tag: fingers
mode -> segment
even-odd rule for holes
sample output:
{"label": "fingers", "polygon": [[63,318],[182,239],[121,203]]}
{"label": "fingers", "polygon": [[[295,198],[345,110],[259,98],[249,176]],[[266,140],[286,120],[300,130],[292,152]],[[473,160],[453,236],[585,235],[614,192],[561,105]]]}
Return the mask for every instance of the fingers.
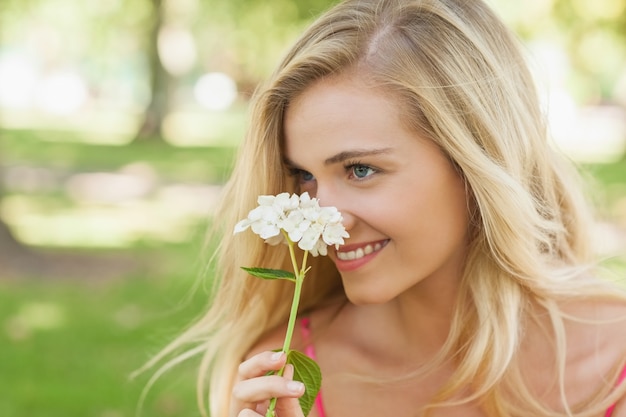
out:
{"label": "fingers", "polygon": [[297,381],[293,381],[294,369],[293,365],[287,365],[285,369],[284,376],[289,382],[287,383],[295,383],[300,385],[302,390],[300,394],[296,397],[289,398],[287,397],[280,398],[277,403],[276,410],[278,416],[285,416],[304,417],[302,411],[298,398],[304,393],[305,386],[302,383]]}
{"label": "fingers", "polygon": [[294,373],[294,369],[293,365],[287,365],[285,368],[283,375],[286,379],[291,380],[293,380]]}
{"label": "fingers", "polygon": [[[300,382],[276,375],[262,376],[241,381],[234,386],[232,395],[236,401],[248,403],[255,403],[276,397],[277,398],[288,397],[299,398],[304,392],[304,385]],[[288,367],[293,368],[290,364]]]}
{"label": "fingers", "polygon": [[300,381],[293,381],[293,365],[286,365],[283,376],[273,375],[266,375],[270,371],[278,371],[285,365],[286,355],[281,352],[263,352],[248,359],[239,366],[238,373],[239,382],[234,385],[232,395],[231,415],[236,415],[240,417],[256,417],[263,414],[271,398],[278,398],[276,410],[281,412],[277,415],[288,417],[299,417],[303,415],[299,405],[298,398],[304,394],[305,387]]}
{"label": "fingers", "polygon": [[263,415],[256,412],[250,409],[244,409],[236,416],[239,417],[263,417]]}
{"label": "fingers", "polygon": [[278,371],[283,367],[286,361],[286,355],[282,352],[262,352],[241,363],[238,370],[238,373],[240,380],[252,378],[264,375],[270,371]]}

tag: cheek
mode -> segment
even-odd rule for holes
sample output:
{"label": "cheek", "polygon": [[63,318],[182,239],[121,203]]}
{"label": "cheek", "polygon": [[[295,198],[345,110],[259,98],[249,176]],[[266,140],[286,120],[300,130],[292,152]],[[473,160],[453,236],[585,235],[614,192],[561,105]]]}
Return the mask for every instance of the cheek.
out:
{"label": "cheek", "polygon": [[433,239],[439,240],[442,244],[454,246],[462,245],[466,243],[469,229],[469,218],[466,194],[464,186],[456,182],[448,185],[448,192],[442,194],[438,202],[439,204],[433,206],[431,227],[438,229],[433,232]]}
{"label": "cheek", "polygon": [[421,187],[413,185],[413,195],[408,195],[393,206],[394,213],[391,213],[392,218],[405,220],[403,226],[408,233],[419,234],[425,241],[445,239],[457,239],[465,235],[467,230],[468,218],[466,195],[464,186],[460,178],[454,177],[439,183],[435,185],[432,183]]}

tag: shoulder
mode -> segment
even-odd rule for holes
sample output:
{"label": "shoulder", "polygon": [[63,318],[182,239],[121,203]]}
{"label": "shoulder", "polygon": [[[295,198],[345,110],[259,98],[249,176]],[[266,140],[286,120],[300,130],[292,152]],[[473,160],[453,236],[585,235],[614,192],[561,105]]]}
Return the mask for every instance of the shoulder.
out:
{"label": "shoulder", "polygon": [[589,353],[590,349],[596,350],[601,354],[623,361],[626,360],[626,300],[622,301],[599,299],[587,299],[565,303],[560,306],[565,319],[566,336],[571,340],[571,348],[575,350],[577,345],[581,350],[581,354]]}
{"label": "shoulder", "polygon": [[[560,372],[558,368],[559,359],[564,359],[563,380],[567,398],[574,403],[588,400],[605,388],[611,389],[617,385],[619,375],[626,364],[626,302],[590,298],[582,300],[573,300],[559,303],[556,313],[561,315],[563,326],[560,333],[546,312],[537,311],[526,330],[519,358],[524,365],[522,372],[536,392],[550,393],[544,398],[553,406],[557,406],[561,403],[557,380],[553,377]],[[618,404],[612,417],[624,416],[617,411],[626,404]]]}
{"label": "shoulder", "polygon": [[562,311],[565,316],[565,333],[567,345],[567,361],[576,369],[577,364],[588,370],[598,369],[606,380],[614,382],[613,376],[624,367],[626,360],[626,302],[597,299],[589,299],[569,303],[562,305]]}
{"label": "shoulder", "polygon": [[[604,388],[613,389],[619,384],[619,379],[626,365],[626,302],[590,299],[567,304],[563,306],[563,312],[568,316],[565,323],[566,338],[567,348],[566,389],[575,395],[580,394],[578,398],[589,398]],[[626,416],[626,399],[621,399],[618,403],[612,417]]]}

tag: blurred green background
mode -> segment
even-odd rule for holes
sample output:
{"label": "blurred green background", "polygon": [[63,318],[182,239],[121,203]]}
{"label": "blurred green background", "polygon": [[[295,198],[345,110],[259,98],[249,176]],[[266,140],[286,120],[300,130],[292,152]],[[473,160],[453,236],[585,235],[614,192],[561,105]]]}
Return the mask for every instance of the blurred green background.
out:
{"label": "blurred green background", "polygon": [[[331,0],[0,0],[0,417],[128,417],[136,415],[139,397],[151,373],[130,380],[128,376],[205,308],[207,284],[197,279],[202,269],[202,238],[223,181],[228,176],[236,147],[246,130],[247,101],[258,82],[270,72],[289,43]],[[616,277],[626,277],[626,0],[528,0],[524,2],[492,0],[491,4],[524,41],[549,115],[555,145],[574,160],[584,173],[599,213],[596,248]],[[195,403],[194,366],[192,362],[165,375],[148,394],[140,416],[199,416]]]}

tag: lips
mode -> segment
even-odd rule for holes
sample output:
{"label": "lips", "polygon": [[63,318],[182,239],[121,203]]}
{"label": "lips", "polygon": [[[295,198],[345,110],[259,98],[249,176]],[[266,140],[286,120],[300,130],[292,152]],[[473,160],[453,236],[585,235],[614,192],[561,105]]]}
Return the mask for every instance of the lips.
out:
{"label": "lips", "polygon": [[343,250],[336,252],[337,258],[342,261],[348,261],[357,260],[362,258],[366,256],[379,251],[386,246],[389,240],[385,240],[373,243],[369,243],[365,245],[354,248],[354,245],[351,245],[351,250],[345,250],[348,248],[343,248]]}

